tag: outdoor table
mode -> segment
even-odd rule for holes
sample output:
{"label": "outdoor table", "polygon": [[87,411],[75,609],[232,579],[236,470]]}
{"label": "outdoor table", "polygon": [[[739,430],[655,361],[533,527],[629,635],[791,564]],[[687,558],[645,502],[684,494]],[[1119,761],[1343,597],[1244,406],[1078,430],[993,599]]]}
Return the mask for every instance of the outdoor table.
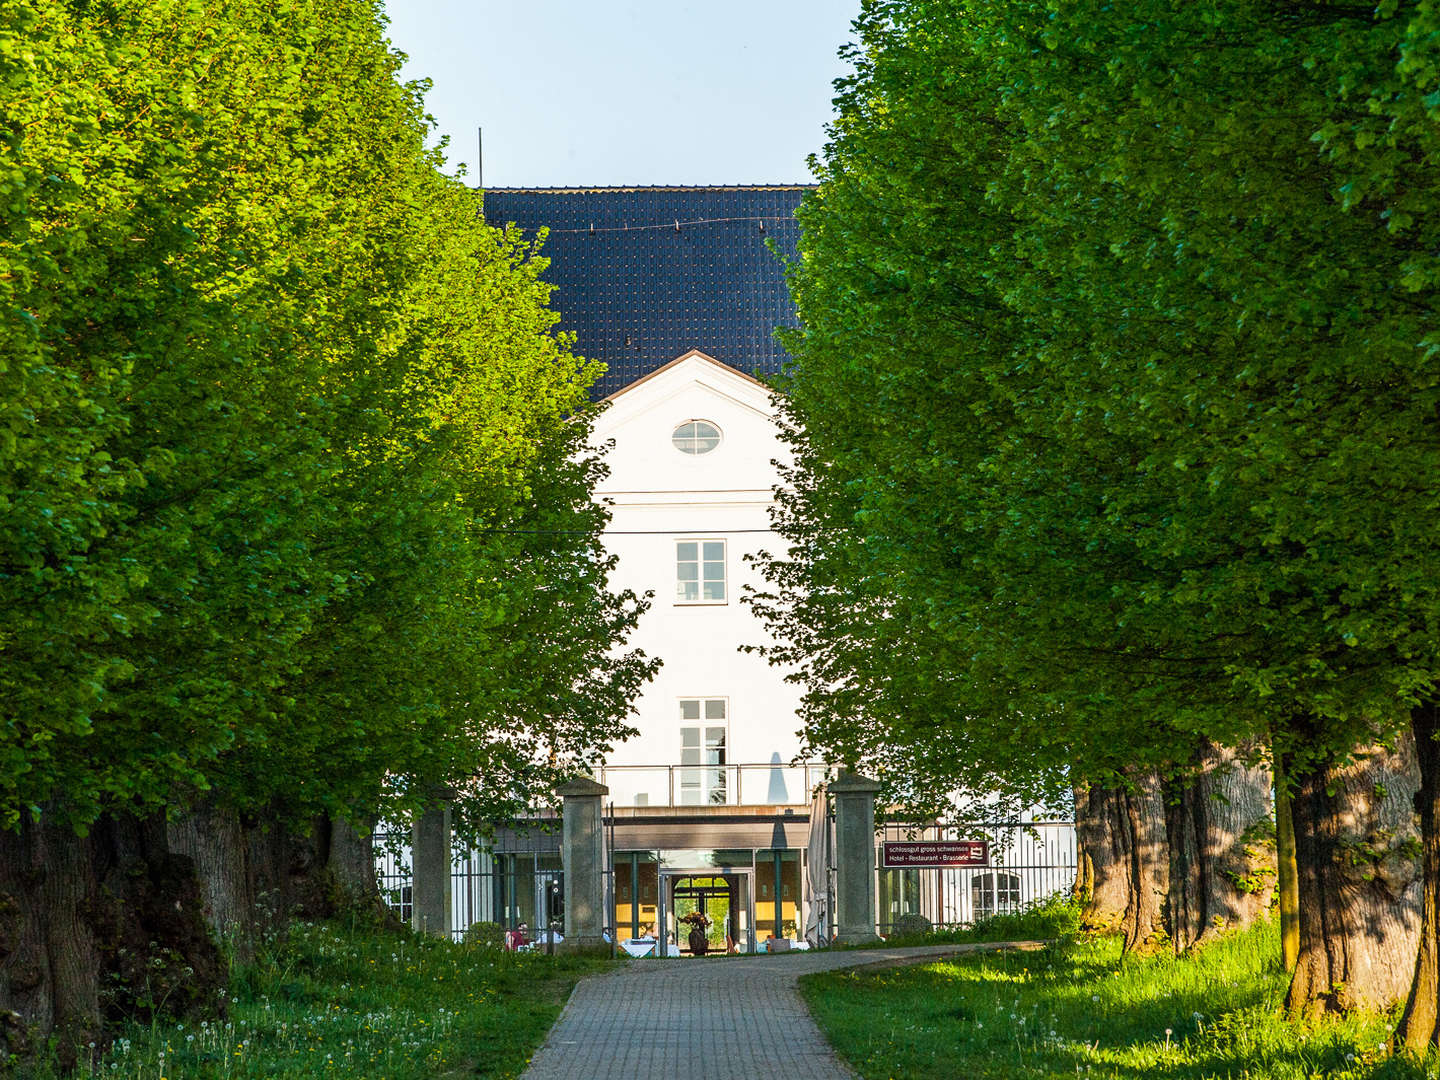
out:
{"label": "outdoor table", "polygon": [[655,951],[656,939],[652,938],[633,938],[621,943],[621,947],[629,955],[636,958],[652,955]]}
{"label": "outdoor table", "polygon": [[534,940],[520,946],[514,951],[521,952],[539,952],[548,951],[549,947],[560,944],[564,939],[564,935],[556,931],[548,930],[539,933]]}

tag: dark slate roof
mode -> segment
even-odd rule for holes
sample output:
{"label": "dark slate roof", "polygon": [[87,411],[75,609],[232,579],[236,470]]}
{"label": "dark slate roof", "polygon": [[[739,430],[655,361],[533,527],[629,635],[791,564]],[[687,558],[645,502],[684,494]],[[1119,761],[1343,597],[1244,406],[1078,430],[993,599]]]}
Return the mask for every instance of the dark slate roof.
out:
{"label": "dark slate roof", "polygon": [[769,240],[788,258],[795,257],[798,234],[794,213],[807,187],[783,186],[490,189],[484,195],[485,217],[491,225],[517,224],[529,233],[543,226],[551,230],[542,252],[552,261],[544,277],[556,287],[550,302],[561,317],[558,329],[575,332],[577,353],[603,361],[608,368],[594,389],[594,397],[606,397],[693,348],[754,376],[777,372],[787,357],[773,336],[777,325],[795,325],[794,309],[785,286],[782,261],[766,246]]}

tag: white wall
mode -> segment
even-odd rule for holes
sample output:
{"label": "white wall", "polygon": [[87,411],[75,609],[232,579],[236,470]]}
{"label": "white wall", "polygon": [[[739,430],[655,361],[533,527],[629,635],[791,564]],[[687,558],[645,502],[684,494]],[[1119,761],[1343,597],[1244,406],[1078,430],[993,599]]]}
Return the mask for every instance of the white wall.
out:
{"label": "white wall", "polygon": [[[798,750],[798,689],[783,682],[783,673],[754,654],[741,653],[738,646],[768,642],[763,625],[740,600],[744,584],[764,585],[758,573],[742,556],[764,549],[782,551],[784,542],[769,530],[769,511],[778,474],[771,460],[784,457],[765,387],[702,356],[692,356],[621,393],[596,425],[596,441],[615,440],[606,458],[612,472],[596,496],[613,504],[607,544],[620,557],[612,586],[656,594],[630,643],[663,660],[663,667],[637,703],[639,736],[616,748],[606,765],[674,765],[680,763],[680,698],[728,697],[730,764],[788,762]],[[676,603],[676,541],[688,538],[727,540],[727,598],[724,604],[687,605]],[[666,803],[661,770],[643,774],[606,773],[616,805],[635,805],[635,794],[645,791],[652,806]],[[723,438],[719,448],[699,456],[682,453],[670,441],[675,426],[692,419],[708,420],[720,428]],[[769,801],[754,789],[786,786],[789,802],[806,800],[800,771],[745,775],[745,803]]]}

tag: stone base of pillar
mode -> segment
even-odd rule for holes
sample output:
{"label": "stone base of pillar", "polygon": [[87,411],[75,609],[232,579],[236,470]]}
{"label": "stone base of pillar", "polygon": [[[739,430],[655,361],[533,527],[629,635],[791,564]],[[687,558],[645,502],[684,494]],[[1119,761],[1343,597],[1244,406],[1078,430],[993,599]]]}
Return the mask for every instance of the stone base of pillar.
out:
{"label": "stone base of pillar", "polygon": [[442,803],[437,807],[426,810],[415,818],[412,836],[412,927],[419,932],[450,940],[451,876],[451,811],[448,803]]}
{"label": "stone base of pillar", "polygon": [[594,935],[568,935],[555,947],[557,953],[585,953],[590,954],[603,952],[608,955],[611,950],[611,945],[602,936]]}
{"label": "stone base of pillar", "polygon": [[871,928],[839,928],[834,942],[838,945],[859,945],[882,941],[882,937]]}

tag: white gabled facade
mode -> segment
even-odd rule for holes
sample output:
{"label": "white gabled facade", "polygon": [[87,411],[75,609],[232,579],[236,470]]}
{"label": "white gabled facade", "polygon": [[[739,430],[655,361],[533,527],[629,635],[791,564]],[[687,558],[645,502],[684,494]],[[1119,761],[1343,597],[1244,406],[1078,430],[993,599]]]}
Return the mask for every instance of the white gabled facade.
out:
{"label": "white gabled facade", "polygon": [[[594,428],[597,444],[614,443],[604,454],[611,473],[595,492],[612,510],[606,546],[620,558],[611,585],[655,594],[629,644],[663,660],[663,667],[636,703],[638,736],[615,748],[607,759],[604,779],[617,806],[798,804],[808,799],[805,771],[788,765],[797,753],[799,688],[785,682],[783,672],[740,646],[768,643],[764,625],[741,600],[746,585],[764,585],[757,569],[744,558],[764,549],[776,552],[784,541],[771,531],[770,512],[779,475],[774,461],[786,459],[768,387],[694,349],[612,396]],[[707,450],[713,440],[708,425],[718,431],[719,443]]]}
{"label": "white gabled facade", "polygon": [[[761,656],[741,649],[773,641],[742,596],[765,583],[746,555],[784,550],[769,518],[787,449],[782,442],[769,389],[751,376],[692,350],[614,393],[592,432],[610,470],[593,495],[612,510],[605,546],[619,558],[610,585],[652,595],[651,606],[622,648],[639,648],[664,664],[635,702],[635,737],[613,748],[595,778],[605,785],[606,931],[631,955],[676,955],[708,949],[746,952],[829,939],[832,902],[830,831],[811,797],[829,770],[819,763],[798,763],[800,689]],[[1072,886],[1076,864],[1073,828],[1064,824],[995,824],[983,832],[1002,859],[975,869],[882,869],[877,877],[877,925],[888,934],[908,915],[950,925],[1006,910]],[[557,927],[565,917],[558,836],[506,829],[493,845],[462,857],[452,874],[450,923],[453,933],[484,919],[515,929]],[[379,867],[399,911],[409,915],[408,876],[389,859]],[[933,824],[893,829],[886,839],[975,839]],[[696,945],[683,919],[703,911],[713,920]]]}

